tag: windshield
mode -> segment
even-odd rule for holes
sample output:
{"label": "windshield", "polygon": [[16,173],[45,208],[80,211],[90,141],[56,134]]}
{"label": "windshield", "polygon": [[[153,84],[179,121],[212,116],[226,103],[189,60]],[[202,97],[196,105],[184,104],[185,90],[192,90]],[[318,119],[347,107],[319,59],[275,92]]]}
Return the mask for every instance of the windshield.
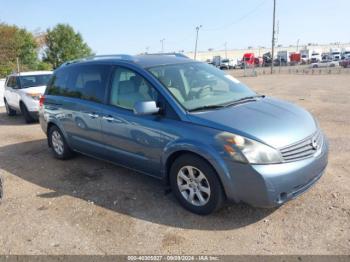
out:
{"label": "windshield", "polygon": [[19,77],[21,85],[22,88],[26,88],[40,86],[46,86],[48,82],[51,77],[51,74],[46,74],[48,75],[35,75],[21,76]]}
{"label": "windshield", "polygon": [[224,73],[216,68],[203,63],[192,62],[192,63],[159,66],[150,68],[149,70],[172,94],[185,109],[190,111],[198,108],[218,106],[228,104],[247,97],[256,96],[256,93],[251,90],[246,86],[231,76]]}

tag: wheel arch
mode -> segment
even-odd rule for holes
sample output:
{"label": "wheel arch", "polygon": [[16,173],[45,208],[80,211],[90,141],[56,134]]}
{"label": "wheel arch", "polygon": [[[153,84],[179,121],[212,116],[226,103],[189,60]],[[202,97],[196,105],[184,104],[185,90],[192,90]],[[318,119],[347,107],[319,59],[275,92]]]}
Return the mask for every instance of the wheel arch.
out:
{"label": "wheel arch", "polygon": [[229,172],[223,160],[216,154],[211,150],[202,146],[186,146],[182,145],[175,148],[170,149],[166,152],[163,164],[164,168],[164,176],[163,174],[164,182],[168,185],[169,183],[170,169],[174,161],[179,157],[185,154],[189,154],[194,155],[202,159],[210,165],[214,169],[218,176],[220,182],[224,191],[225,196],[231,195],[232,187],[229,185],[232,185],[232,180],[229,174]]}
{"label": "wheel arch", "polygon": [[[52,119],[53,120],[48,121],[46,129],[46,133],[48,137],[49,135],[49,131],[52,126],[56,126],[62,133],[65,139],[65,140],[69,146],[71,146],[70,142],[65,131],[61,126],[61,125]],[[48,146],[51,147],[50,141],[48,138]]]}

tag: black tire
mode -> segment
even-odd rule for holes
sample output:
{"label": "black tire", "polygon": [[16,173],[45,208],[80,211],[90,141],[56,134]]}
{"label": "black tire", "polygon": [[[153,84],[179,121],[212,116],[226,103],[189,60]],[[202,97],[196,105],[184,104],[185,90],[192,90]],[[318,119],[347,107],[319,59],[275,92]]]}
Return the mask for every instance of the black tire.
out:
{"label": "black tire", "polygon": [[15,116],[16,114],[16,110],[12,109],[8,104],[5,98],[4,101],[7,115],[10,116]]}
{"label": "black tire", "polygon": [[25,121],[27,124],[35,122],[35,120],[30,114],[27,108],[24,103],[21,102],[20,105],[20,109],[23,116],[25,120]]}
{"label": "black tire", "polygon": [[[210,164],[200,157],[193,154],[184,154],[177,158],[172,165],[170,169],[170,175],[169,179],[171,188],[175,195],[177,199],[184,208],[194,213],[201,215],[207,215],[216,211],[221,208],[225,199],[224,191],[222,187],[221,183],[215,170]],[[189,202],[183,195],[180,191],[178,184],[178,174],[182,168],[186,168],[186,166],[190,166],[201,171],[207,180],[210,190],[210,196],[206,195],[207,196],[207,200],[206,204],[199,206]],[[196,192],[195,198],[199,199]]]}
{"label": "black tire", "polygon": [[[73,152],[68,145],[66,141],[64,136],[60,130],[57,126],[54,125],[50,127],[48,134],[48,142],[51,149],[55,158],[63,160],[69,159],[73,157]],[[55,144],[55,138],[53,137],[56,137],[56,141],[58,140],[57,135],[61,138],[62,146],[62,150],[58,149]]]}

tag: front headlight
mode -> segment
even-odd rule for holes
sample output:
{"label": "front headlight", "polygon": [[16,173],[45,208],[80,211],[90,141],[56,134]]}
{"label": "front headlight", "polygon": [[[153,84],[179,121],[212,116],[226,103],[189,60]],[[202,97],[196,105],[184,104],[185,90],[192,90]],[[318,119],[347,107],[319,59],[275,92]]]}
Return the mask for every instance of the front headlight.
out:
{"label": "front headlight", "polygon": [[241,162],[255,164],[265,164],[280,163],[283,161],[281,156],[279,152],[275,149],[271,147],[256,141],[237,135],[225,132],[219,135],[224,143],[224,148],[227,153],[235,160]]}

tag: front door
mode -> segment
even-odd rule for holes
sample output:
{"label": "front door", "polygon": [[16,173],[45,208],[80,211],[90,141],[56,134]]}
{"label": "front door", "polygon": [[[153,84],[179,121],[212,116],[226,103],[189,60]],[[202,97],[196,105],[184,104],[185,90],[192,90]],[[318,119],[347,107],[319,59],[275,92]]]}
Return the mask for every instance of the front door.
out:
{"label": "front door", "polygon": [[126,166],[155,175],[160,175],[160,161],[164,146],[164,140],[161,135],[161,131],[163,128],[163,118],[158,115],[148,115],[140,116],[133,113],[134,104],[138,101],[158,101],[159,93],[142,77],[137,73],[127,68],[119,67],[113,71],[111,78],[111,87],[110,94],[107,105],[104,108],[101,124],[107,151],[107,155],[108,159]]}

